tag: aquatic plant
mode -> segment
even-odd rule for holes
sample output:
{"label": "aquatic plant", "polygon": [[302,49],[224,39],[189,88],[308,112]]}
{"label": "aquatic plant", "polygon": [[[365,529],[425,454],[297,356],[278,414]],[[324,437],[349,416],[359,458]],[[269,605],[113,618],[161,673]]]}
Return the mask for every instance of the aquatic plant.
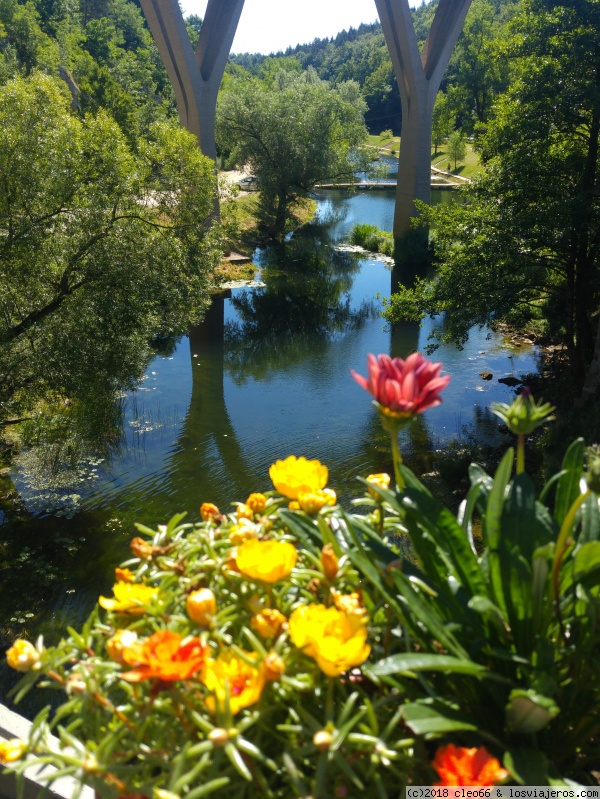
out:
{"label": "aquatic plant", "polygon": [[[337,799],[372,789],[379,797],[397,797],[405,785],[494,785],[506,780],[532,785],[590,784],[598,760],[600,679],[597,671],[600,543],[599,454],[579,440],[569,446],[561,470],[537,496],[531,480],[509,449],[493,477],[476,464],[470,467],[471,486],[456,516],[440,504],[397,457],[395,486],[389,474],[369,474],[352,513],[337,504],[324,464],[292,456],[270,467],[274,490],[253,493],[225,514],[212,502],[202,502],[200,523],[186,523],[182,514],[153,530],[140,525],[131,543],[132,557],[115,571],[114,598],[104,597],[81,630],[70,630],[56,648],[17,640],[8,652],[8,665],[23,673],[15,701],[37,686],[63,690],[65,700],[53,714],[47,707],[35,720],[29,739],[0,745],[0,761],[19,777],[34,762],[49,763],[109,798],[134,796],[156,799],[199,799],[206,796]],[[404,360],[369,356],[369,378],[354,376],[375,398],[377,410],[394,446],[398,427],[439,403],[447,380],[440,367],[415,354]],[[520,409],[503,409],[511,419]],[[303,508],[302,496],[314,498]]]}

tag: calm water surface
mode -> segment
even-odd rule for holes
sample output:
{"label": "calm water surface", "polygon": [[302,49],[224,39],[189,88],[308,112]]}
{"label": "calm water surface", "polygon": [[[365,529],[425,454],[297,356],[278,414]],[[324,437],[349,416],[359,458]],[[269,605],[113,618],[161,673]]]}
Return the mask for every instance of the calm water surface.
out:
{"label": "calm water surface", "polygon": [[[423,350],[434,325],[443,324],[443,319],[385,327],[377,295],[389,296],[394,281],[411,281],[412,274],[394,274],[389,266],[365,256],[335,250],[357,221],[392,230],[394,192],[380,191],[349,197],[338,191],[319,196],[318,223],[288,243],[256,252],[264,288],[231,290],[230,296],[216,300],[204,323],[179,340],[171,353],[153,359],[139,388],[124,399],[124,438],[109,458],[82,466],[77,483],[61,489],[36,485],[24,464],[13,477],[30,512],[37,515],[25,526],[7,533],[12,551],[11,580],[3,582],[4,644],[19,634],[42,632],[53,639],[66,624],[79,624],[101,593],[110,592],[115,564],[127,557],[134,520],[153,526],[184,510],[196,521],[200,502],[213,501],[223,510],[252,491],[269,489],[268,467],[275,459],[294,454],[320,459],[330,467],[330,484],[347,503],[355,476],[392,469],[387,445],[368,395],[350,378],[350,368],[365,374],[368,352],[404,357],[416,349]],[[463,350],[443,345],[434,356],[452,377],[442,405],[428,412],[404,434],[403,449],[411,465],[420,451],[440,448],[472,426],[479,436],[489,436],[485,410],[492,401],[510,401],[513,392],[496,378],[536,371],[535,350],[508,351],[498,336],[475,329]],[[488,370],[495,378],[486,382],[479,375]],[[445,192],[437,200],[449,200]]]}

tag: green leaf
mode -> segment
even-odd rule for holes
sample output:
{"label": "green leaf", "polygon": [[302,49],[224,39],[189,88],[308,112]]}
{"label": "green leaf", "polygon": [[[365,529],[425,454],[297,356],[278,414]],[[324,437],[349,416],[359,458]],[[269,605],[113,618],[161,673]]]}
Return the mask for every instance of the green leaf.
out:
{"label": "green leaf", "polygon": [[378,677],[401,673],[409,674],[420,671],[440,671],[446,673],[460,673],[483,677],[492,676],[485,667],[472,661],[445,655],[441,655],[421,653],[402,653],[385,658],[370,667],[370,671]]}
{"label": "green leaf", "polygon": [[562,468],[563,472],[558,482],[554,510],[554,517],[560,526],[576,498],[580,493],[580,480],[583,472],[585,445],[583,438],[578,438],[570,444],[563,459]]}
{"label": "green leaf", "polygon": [[523,747],[509,750],[504,754],[503,764],[509,771],[512,777],[522,785],[531,786],[558,786],[573,785],[574,783],[564,781],[556,772],[554,768],[548,761],[543,752],[537,749]]}
{"label": "green leaf", "polygon": [[600,542],[594,541],[585,544],[578,549],[574,558],[574,581],[583,582],[594,589],[596,593],[600,592]]}
{"label": "green leaf", "polygon": [[478,727],[474,724],[466,721],[464,713],[455,705],[436,699],[404,705],[404,716],[406,724],[414,734],[424,736],[428,738],[435,737],[457,731],[475,731]]}
{"label": "green leaf", "polygon": [[203,797],[207,796],[226,786],[230,783],[230,779],[227,777],[221,777],[212,780],[198,787],[193,789],[186,794],[186,799],[203,799]]}

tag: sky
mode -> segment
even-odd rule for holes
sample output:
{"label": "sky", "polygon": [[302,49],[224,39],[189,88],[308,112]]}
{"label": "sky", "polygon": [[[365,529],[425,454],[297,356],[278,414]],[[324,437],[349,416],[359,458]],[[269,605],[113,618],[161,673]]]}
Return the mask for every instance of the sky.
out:
{"label": "sky", "polygon": [[[315,38],[329,37],[351,27],[357,28],[361,23],[371,23],[379,19],[374,0],[245,0],[232,49],[233,54],[246,52],[269,54],[297,44],[311,43]],[[208,0],[181,0],[184,16],[192,14],[204,15]]]}

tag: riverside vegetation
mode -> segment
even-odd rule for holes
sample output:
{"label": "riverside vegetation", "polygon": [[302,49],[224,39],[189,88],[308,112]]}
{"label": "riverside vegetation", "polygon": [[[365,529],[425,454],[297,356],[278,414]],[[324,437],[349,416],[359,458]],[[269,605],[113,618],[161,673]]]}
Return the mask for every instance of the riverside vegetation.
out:
{"label": "riverside vegetation", "polygon": [[494,409],[517,437],[516,453],[509,448],[493,477],[475,464],[470,469],[471,486],[456,516],[439,503],[403,463],[397,440],[399,430],[438,403],[450,377],[417,352],[405,360],[369,355],[367,377],[353,376],[370,394],[392,446],[394,474],[367,475],[353,513],[341,509],[322,462],[292,456],[273,464],[268,472],[275,490],[253,493],[226,514],[209,501],[202,504],[200,525],[186,524],[181,513],[154,531],[141,525],[131,543],[132,558],[116,569],[112,596],[103,596],[82,630],[70,630],[55,648],[18,639],[6,655],[10,666],[23,674],[14,699],[41,688],[63,698],[37,715],[28,740],[15,739],[0,745],[0,759],[19,777],[31,763],[50,763],[107,797],[138,795],[158,799],[228,795],[238,797],[355,797],[368,788],[382,797],[395,797],[405,784],[466,785],[554,785],[593,784],[599,753],[598,609],[600,451],[577,440],[567,449],[562,468],[537,496],[526,470],[525,439],[551,416],[552,408],[525,395]]}

